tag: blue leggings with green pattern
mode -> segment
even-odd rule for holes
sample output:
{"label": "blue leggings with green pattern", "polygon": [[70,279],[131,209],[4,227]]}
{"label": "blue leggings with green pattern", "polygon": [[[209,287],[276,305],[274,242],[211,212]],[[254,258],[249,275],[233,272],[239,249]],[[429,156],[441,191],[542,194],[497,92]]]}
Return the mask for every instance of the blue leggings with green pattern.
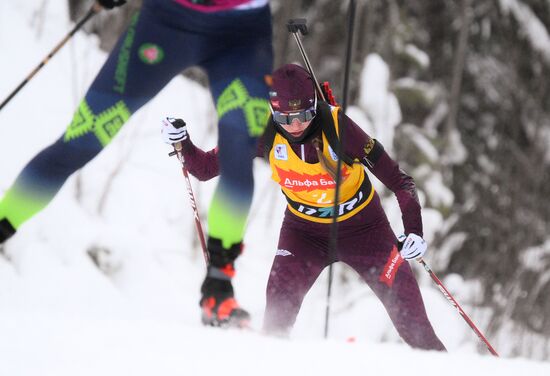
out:
{"label": "blue leggings with green pattern", "polygon": [[[219,137],[218,141],[221,169],[220,179],[210,207],[208,219],[210,236],[221,239],[225,246],[241,241],[253,193],[252,161],[257,137],[262,133],[269,111],[265,78],[272,70],[271,17],[269,7],[247,10],[202,13],[185,8],[172,1],[158,0],[146,0],[140,12],[134,15],[127,30],[121,37],[80,104],[66,132],[53,144],[37,154],[22,171],[0,202],[0,220],[5,219],[16,229],[48,204],[71,174],[82,167],[107,146],[131,115],[150,100],[174,77],[190,66],[199,66],[206,71],[219,118]],[[182,93],[183,100],[193,93]]]}

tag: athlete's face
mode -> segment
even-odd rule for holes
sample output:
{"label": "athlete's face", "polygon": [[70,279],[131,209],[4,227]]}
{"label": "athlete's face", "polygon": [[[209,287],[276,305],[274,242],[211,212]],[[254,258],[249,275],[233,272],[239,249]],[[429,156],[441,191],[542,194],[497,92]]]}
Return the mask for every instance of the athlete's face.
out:
{"label": "athlete's face", "polygon": [[275,111],[272,109],[273,120],[277,122],[281,127],[293,137],[296,138],[300,137],[305,131],[308,127],[313,119],[316,115],[316,101],[313,106],[309,108],[301,110],[297,110],[292,112]]}
{"label": "athlete's face", "polygon": [[296,118],[292,120],[290,124],[280,124],[283,128],[283,129],[294,137],[297,138],[301,136],[305,131],[307,129],[311,122],[311,120],[310,120],[303,122]]}

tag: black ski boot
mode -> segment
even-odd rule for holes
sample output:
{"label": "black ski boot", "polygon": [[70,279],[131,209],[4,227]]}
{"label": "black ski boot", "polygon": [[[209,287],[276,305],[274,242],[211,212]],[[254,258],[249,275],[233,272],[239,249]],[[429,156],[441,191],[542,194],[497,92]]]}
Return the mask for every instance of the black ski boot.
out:
{"label": "black ski boot", "polygon": [[242,328],[247,327],[250,321],[250,316],[248,312],[239,306],[234,296],[234,292],[231,280],[235,273],[234,266],[234,261],[242,251],[242,243],[233,244],[230,249],[223,248],[220,240],[209,238],[207,246],[210,259],[210,264],[208,268],[207,275],[201,287],[201,296],[200,304],[202,312],[201,322],[205,325],[219,327],[237,327]]}
{"label": "black ski boot", "polygon": [[5,241],[15,234],[16,230],[15,229],[7,219],[4,218],[0,220],[0,254],[5,256],[4,249],[4,245]]}
{"label": "black ski boot", "polygon": [[239,306],[234,296],[233,288],[230,280],[223,280],[210,277],[207,276],[202,284],[201,291],[202,297],[200,303],[202,314],[201,320],[203,325],[219,327],[233,327],[244,328],[248,327],[250,320],[250,314],[245,310]]}

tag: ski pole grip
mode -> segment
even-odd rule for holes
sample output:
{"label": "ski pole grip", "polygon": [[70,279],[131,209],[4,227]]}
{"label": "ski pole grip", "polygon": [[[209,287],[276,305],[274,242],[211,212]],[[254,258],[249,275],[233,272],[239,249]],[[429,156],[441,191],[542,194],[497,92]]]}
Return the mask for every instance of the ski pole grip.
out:
{"label": "ski pole grip", "polygon": [[[179,129],[185,126],[186,126],[186,124],[184,120],[180,119],[176,119],[172,124],[173,124],[174,128]],[[182,142],[178,142],[173,145],[175,150],[180,153],[183,148]]]}
{"label": "ski pole grip", "polygon": [[306,35],[308,34],[307,21],[305,18],[301,18],[297,19],[290,19],[287,24],[287,28],[289,32],[294,33],[301,32],[302,35]]}
{"label": "ski pole grip", "polygon": [[184,120],[180,119],[177,119],[171,124],[175,127],[173,128],[179,129],[185,126],[186,124]]}
{"label": "ski pole grip", "polygon": [[[176,119],[172,120],[167,118],[167,119],[172,125],[175,129],[179,129],[185,126],[186,126],[186,124],[184,120],[180,119]],[[174,150],[175,151],[170,152],[168,156],[172,156],[178,154],[182,151],[183,147],[182,142],[172,143]]]}

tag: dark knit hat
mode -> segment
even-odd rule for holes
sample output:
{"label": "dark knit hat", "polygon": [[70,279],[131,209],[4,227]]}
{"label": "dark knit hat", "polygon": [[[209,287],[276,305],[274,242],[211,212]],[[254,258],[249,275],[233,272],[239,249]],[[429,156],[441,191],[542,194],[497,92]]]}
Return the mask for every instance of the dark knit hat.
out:
{"label": "dark knit hat", "polygon": [[307,109],[313,106],[315,102],[315,89],[313,81],[308,71],[300,66],[295,64],[286,64],[273,72],[272,77],[272,85],[270,93],[270,102],[274,111],[289,112]]}

